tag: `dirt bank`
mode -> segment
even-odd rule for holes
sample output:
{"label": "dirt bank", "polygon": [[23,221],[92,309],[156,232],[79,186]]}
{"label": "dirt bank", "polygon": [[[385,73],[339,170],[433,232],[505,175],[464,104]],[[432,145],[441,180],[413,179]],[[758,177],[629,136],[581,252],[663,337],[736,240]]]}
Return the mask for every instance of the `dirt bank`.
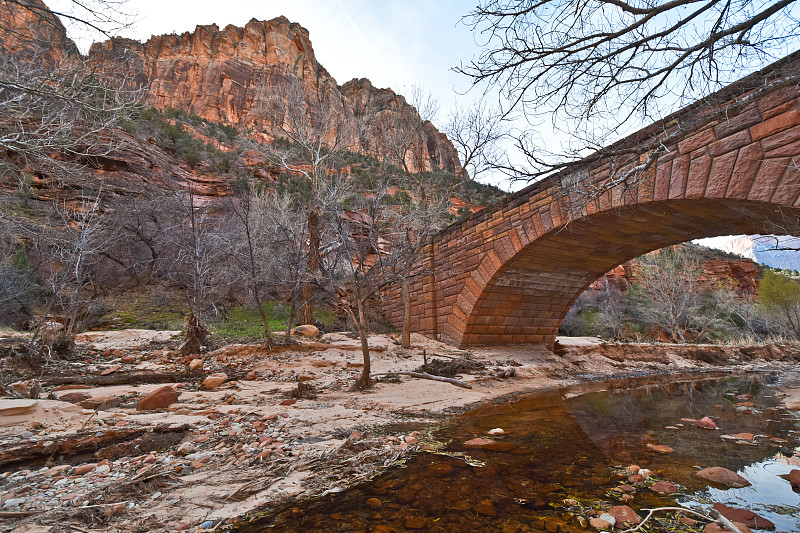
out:
{"label": "dirt bank", "polygon": [[[361,370],[361,355],[356,341],[343,334],[331,334],[268,353],[260,345],[230,345],[206,354],[196,362],[177,357],[172,332],[92,332],[80,339],[80,355],[73,360],[53,360],[32,364],[9,354],[2,361],[3,398],[0,402],[0,525],[2,531],[63,531],[66,526],[78,531],[190,531],[216,527],[258,507],[294,496],[332,491],[367,477],[424,445],[424,428],[452,411],[510,394],[559,387],[587,380],[631,374],[700,370],[792,370],[800,356],[797,346],[740,347],[606,344],[594,339],[560,339],[554,352],[540,347],[496,347],[462,351],[417,335],[412,350],[403,350],[393,335],[371,337],[373,373],[418,371],[427,357],[429,371],[454,376],[472,388],[408,377],[385,376],[367,393],[348,392]],[[178,393],[167,408],[136,410],[142,397],[166,386]],[[202,385],[208,376],[222,373],[228,378],[213,389]],[[798,403],[800,386],[787,388],[787,401]],[[14,337],[0,333],[0,342],[8,346]]]}

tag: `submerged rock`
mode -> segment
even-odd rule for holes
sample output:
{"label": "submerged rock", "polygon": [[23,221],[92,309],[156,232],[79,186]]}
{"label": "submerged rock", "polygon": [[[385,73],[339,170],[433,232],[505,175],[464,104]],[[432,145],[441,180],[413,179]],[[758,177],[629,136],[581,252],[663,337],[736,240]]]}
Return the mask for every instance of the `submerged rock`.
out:
{"label": "submerged rock", "polygon": [[[730,533],[731,530],[720,525],[716,523],[708,523],[704,529],[704,533]],[[751,529],[745,525],[737,522],[733,522],[735,526],[739,529],[741,533],[753,533]]]}
{"label": "submerged rock", "polygon": [[635,511],[630,507],[626,505],[615,506],[608,510],[608,514],[614,517],[618,526],[621,527],[624,525],[636,525],[642,520]]}
{"label": "submerged rock", "polygon": [[649,449],[655,452],[665,454],[673,453],[675,451],[670,447],[665,445],[661,445],[648,443],[647,446]]}
{"label": "submerged rock", "polygon": [[695,476],[709,482],[734,488],[738,488],[750,486],[750,482],[738,474],[724,467],[709,467],[701,470],[695,473]]}
{"label": "submerged rock", "polygon": [[712,507],[723,516],[733,522],[739,522],[749,527],[753,527],[759,529],[775,530],[774,523],[747,509],[739,509],[727,506],[721,503],[717,503]]}
{"label": "submerged rock", "polygon": [[650,487],[651,490],[658,493],[670,495],[678,492],[677,486],[671,483],[663,481],[661,481],[654,484]]}

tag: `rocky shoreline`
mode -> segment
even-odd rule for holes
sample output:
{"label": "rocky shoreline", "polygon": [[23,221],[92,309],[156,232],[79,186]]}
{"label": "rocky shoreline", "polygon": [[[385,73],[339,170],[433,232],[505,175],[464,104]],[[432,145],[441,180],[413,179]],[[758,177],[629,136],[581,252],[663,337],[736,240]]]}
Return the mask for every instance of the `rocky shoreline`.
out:
{"label": "rocky shoreline", "polygon": [[[339,490],[403,460],[423,446],[419,432],[447,416],[485,402],[523,393],[557,388],[581,382],[642,374],[663,374],[673,372],[790,371],[796,367],[797,347],[740,347],[606,344],[592,339],[563,339],[555,353],[540,347],[497,347],[465,351],[415,335],[413,350],[402,350],[393,335],[371,337],[374,372],[415,371],[424,362],[456,366],[459,378],[473,386],[470,390],[427,380],[388,378],[364,394],[347,391],[360,371],[360,353],[354,341],[343,334],[328,334],[319,339],[306,339],[268,355],[261,345],[230,345],[188,360],[174,354],[178,341],[163,332],[92,332],[80,339],[80,360],[47,360],[42,369],[30,369],[10,355],[1,361],[8,389],[0,403],[0,531],[57,531],[65,523],[84,531],[198,531],[232,523],[245,514],[295,498]],[[797,391],[788,390],[786,402],[795,401]]]}

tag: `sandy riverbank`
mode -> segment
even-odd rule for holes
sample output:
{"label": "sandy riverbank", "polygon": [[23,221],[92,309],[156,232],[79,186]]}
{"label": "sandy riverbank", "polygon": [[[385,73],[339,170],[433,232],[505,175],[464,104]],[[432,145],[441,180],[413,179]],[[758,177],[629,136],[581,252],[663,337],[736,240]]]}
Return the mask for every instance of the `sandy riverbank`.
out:
{"label": "sandy riverbank", "polygon": [[[799,352],[795,347],[743,347],[607,344],[595,339],[560,339],[554,352],[540,347],[494,347],[462,351],[415,334],[411,350],[402,349],[394,336],[379,335],[371,338],[373,373],[412,371],[422,366],[424,357],[442,366],[459,365],[457,377],[471,386],[470,390],[441,382],[403,377],[386,378],[364,394],[348,391],[362,369],[358,342],[343,334],[329,334],[271,354],[259,345],[229,345],[204,355],[194,371],[172,351],[178,344],[172,333],[137,331],[91,333],[80,337],[81,357],[73,361],[49,361],[41,368],[28,368],[10,356],[2,361],[6,393],[0,403],[0,529],[4,531],[56,531],[68,523],[80,531],[175,531],[218,526],[254,509],[292,497],[337,489],[367,477],[425,444],[418,431],[456,410],[511,394],[560,387],[585,380],[632,374],[721,369],[791,371]],[[144,395],[168,385],[178,392],[178,400],[167,408],[137,412],[136,404]],[[229,379],[211,390],[201,386],[206,375],[224,372]],[[789,386],[786,400],[800,408],[800,387]],[[41,386],[40,400],[25,399],[28,390]],[[298,382],[310,386],[299,399]]]}

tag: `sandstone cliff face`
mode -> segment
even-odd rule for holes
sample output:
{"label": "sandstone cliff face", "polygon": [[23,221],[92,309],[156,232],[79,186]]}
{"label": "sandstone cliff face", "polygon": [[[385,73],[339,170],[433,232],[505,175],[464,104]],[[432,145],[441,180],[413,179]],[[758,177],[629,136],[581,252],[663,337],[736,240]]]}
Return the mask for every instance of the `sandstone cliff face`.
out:
{"label": "sandstone cliff face", "polygon": [[[93,45],[88,56],[89,61],[101,68],[119,68],[149,87],[146,98],[148,104],[162,110],[174,108],[188,111],[208,120],[238,125],[258,125],[264,118],[256,104],[265,82],[279,78],[289,78],[301,83],[309,95],[331,90],[333,99],[339,101],[340,120],[347,123],[356,121],[354,109],[368,109],[368,122],[382,114],[392,114],[394,124],[405,124],[422,156],[411,165],[413,171],[426,171],[441,168],[452,171],[460,169],[458,157],[452,143],[431,124],[422,122],[413,106],[389,89],[377,89],[367,80],[353,80],[340,87],[316,59],[307,29],[282,17],[267,21],[252,20],[243,27],[228,26],[221,30],[215,25],[198,26],[194,32],[177,35],[154,36],[145,43],[122,39]],[[359,140],[353,140],[351,149],[380,157],[384,155],[379,138],[368,127],[366,136]]]}
{"label": "sandstone cliff face", "polygon": [[[711,290],[724,283],[732,282],[734,287],[739,294],[748,295],[757,293],[761,270],[758,264],[748,259],[740,260],[710,260],[702,261],[702,268],[703,272],[699,280],[704,289]],[[590,285],[589,290],[601,291],[605,283],[623,292],[627,291],[635,280],[634,269],[637,263],[635,259],[623,264],[608,272],[601,278]]]}
{"label": "sandstone cliff face", "polygon": [[76,46],[66,35],[66,31],[60,20],[54,15],[41,0],[26,0],[24,8],[12,3],[3,3],[0,7],[0,29],[2,33],[0,40],[0,52],[8,54],[21,54],[36,57],[38,61],[51,62],[58,62],[71,55],[77,56],[79,52]]}

